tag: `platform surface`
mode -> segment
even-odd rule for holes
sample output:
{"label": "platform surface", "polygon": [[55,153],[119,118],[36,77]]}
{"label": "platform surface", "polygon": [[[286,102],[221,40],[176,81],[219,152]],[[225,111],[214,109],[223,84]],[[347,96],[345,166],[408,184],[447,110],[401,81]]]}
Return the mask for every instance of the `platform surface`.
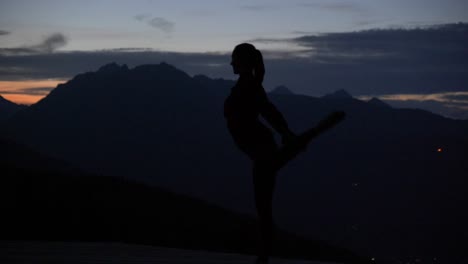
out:
{"label": "platform surface", "polygon": [[[88,263],[93,264],[97,263],[122,264],[185,264],[255,264],[255,256],[248,255],[223,253],[204,251],[180,249],[116,243],[94,242],[54,242],[32,241],[0,241],[0,263],[7,264],[34,264],[39,263],[62,264],[81,264]],[[325,264],[324,262],[318,262],[314,261],[274,258],[269,262],[272,264]],[[328,261],[326,264],[332,264]]]}

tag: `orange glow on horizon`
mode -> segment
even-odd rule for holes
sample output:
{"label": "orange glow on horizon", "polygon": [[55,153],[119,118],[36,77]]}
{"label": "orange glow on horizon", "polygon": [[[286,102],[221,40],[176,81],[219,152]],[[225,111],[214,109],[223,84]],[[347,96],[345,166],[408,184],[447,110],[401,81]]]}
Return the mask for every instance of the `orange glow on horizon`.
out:
{"label": "orange glow on horizon", "polygon": [[439,152],[442,152],[442,148],[438,148],[437,151],[437,152],[441,153]]}
{"label": "orange glow on horizon", "polygon": [[57,79],[40,79],[39,80],[35,80],[13,81],[0,81],[0,91],[13,91],[21,89],[31,88],[56,87],[59,83],[63,83],[67,80]]}
{"label": "orange glow on horizon", "polygon": [[[429,101],[434,101],[442,103],[453,103],[464,104],[468,103],[468,100],[464,99],[458,99],[450,98],[451,95],[455,97],[460,96],[468,96],[468,91],[459,91],[457,92],[446,92],[427,94],[395,94],[379,95],[378,98],[382,100],[389,101],[416,101],[420,102]],[[358,98],[362,100],[370,100],[373,96],[359,96]]]}
{"label": "orange glow on horizon", "polygon": [[31,80],[9,81],[0,81],[0,95],[6,99],[15,103],[19,104],[23,104],[30,105],[35,103],[45,97],[48,93],[47,91],[43,92],[32,93],[31,91],[27,91],[27,89],[42,88],[55,88],[58,84],[66,82],[66,80],[60,79],[39,79],[37,80]]}
{"label": "orange glow on horizon", "polygon": [[8,100],[17,104],[29,105],[33,104],[37,102],[46,96],[47,95],[37,95],[17,94],[4,94],[1,96],[7,100]]}

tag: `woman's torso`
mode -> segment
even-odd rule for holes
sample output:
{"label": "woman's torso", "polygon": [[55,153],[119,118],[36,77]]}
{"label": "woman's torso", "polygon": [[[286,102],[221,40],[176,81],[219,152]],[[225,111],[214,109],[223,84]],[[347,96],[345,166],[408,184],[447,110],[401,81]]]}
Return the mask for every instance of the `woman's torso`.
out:
{"label": "woman's torso", "polygon": [[247,125],[251,125],[252,123],[259,122],[258,118],[260,113],[261,101],[262,100],[261,96],[260,89],[264,89],[260,85],[255,82],[253,78],[240,78],[236,84],[231,90],[230,95],[226,98],[224,106],[224,115],[228,123],[228,124]]}
{"label": "woman's torso", "polygon": [[257,84],[252,80],[240,79],[236,85],[232,88],[231,93],[225,100],[224,109],[224,115],[226,119],[228,128],[236,144],[239,148],[253,159],[257,159],[264,154],[264,150],[275,150],[276,146],[272,132],[259,120],[260,111],[263,98],[263,87]]}

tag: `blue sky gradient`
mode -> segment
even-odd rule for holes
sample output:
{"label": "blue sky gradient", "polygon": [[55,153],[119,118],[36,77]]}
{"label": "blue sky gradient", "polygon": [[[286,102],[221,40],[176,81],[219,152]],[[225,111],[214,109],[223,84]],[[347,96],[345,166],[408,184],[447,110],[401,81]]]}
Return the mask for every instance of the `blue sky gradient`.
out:
{"label": "blue sky gradient", "polygon": [[[0,47],[14,47],[33,43],[52,33],[61,32],[71,41],[62,50],[88,50],[136,47],[185,52],[229,51],[235,43],[248,39],[290,37],[304,33],[320,33],[353,31],[372,28],[407,27],[468,21],[468,2],[461,0],[414,0],[410,1],[398,0],[387,1],[377,0],[301,0],[281,1],[277,0],[263,1],[222,1],[206,0],[202,1],[114,0],[87,0],[77,1],[45,0],[37,1],[15,0],[3,0],[0,4],[0,29],[11,32],[10,37],[1,39]],[[166,22],[171,28],[164,28],[164,23],[150,23],[154,20]]]}

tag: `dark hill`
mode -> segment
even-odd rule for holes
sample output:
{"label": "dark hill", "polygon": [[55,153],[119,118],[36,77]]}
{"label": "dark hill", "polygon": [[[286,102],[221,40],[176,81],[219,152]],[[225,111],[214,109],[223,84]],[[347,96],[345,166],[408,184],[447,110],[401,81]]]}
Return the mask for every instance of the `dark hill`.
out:
{"label": "dark hill", "polygon": [[1,168],[5,168],[9,167],[20,168],[25,170],[40,171],[58,172],[65,173],[74,173],[79,171],[73,167],[65,162],[55,159],[50,158],[28,147],[9,140],[4,140],[0,138],[0,162]]}
{"label": "dark hill", "polygon": [[[340,92],[331,97],[322,98],[294,95],[271,94],[270,98],[284,114],[293,130],[300,131],[307,129],[333,110],[344,110],[348,114],[345,121],[313,142],[306,152],[286,167],[279,175],[275,204],[277,223],[282,227],[315,238],[329,241],[364,253],[390,259],[405,259],[410,256],[460,256],[464,254],[461,246],[468,236],[464,228],[468,218],[466,211],[461,209],[466,202],[466,173],[468,169],[468,122],[444,118],[421,110],[397,109],[377,107]],[[191,77],[170,65],[164,63],[156,65],[145,65],[131,69],[116,65],[105,66],[99,71],[82,74],[59,86],[40,102],[17,114],[6,124],[10,137],[48,155],[65,160],[89,172],[108,175],[117,175],[197,197],[237,211],[252,213],[253,209],[249,160],[236,149],[226,128],[223,116],[223,102],[234,82],[223,80],[213,80],[204,76]]]}
{"label": "dark hill", "polygon": [[[86,174],[77,170],[63,170],[62,166],[54,167],[57,162],[12,142],[0,141],[0,153],[1,161],[0,174],[2,222],[0,229],[2,239],[9,240],[105,241],[124,242],[138,244],[217,251],[255,254],[257,222],[251,217],[234,213],[208,203],[182,195],[175,194],[158,188],[119,178]],[[277,247],[275,251],[277,256],[311,259],[349,263],[361,263],[361,259],[351,252],[328,245],[323,242],[311,241],[286,232],[279,231]],[[28,157],[27,161],[18,155],[20,153]],[[6,162],[3,158],[10,156]],[[19,159],[21,165],[14,159]]]}

